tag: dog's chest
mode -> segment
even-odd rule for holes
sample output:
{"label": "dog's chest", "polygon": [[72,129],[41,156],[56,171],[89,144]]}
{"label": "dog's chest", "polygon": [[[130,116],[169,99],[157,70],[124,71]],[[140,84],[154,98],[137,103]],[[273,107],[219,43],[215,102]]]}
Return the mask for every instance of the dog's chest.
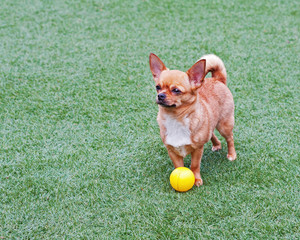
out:
{"label": "dog's chest", "polygon": [[189,120],[186,116],[183,120],[183,122],[181,122],[169,116],[165,116],[165,121],[163,122],[164,126],[166,129],[165,139],[165,143],[174,147],[177,152],[182,156],[184,156],[187,154],[186,151],[185,146],[191,144],[191,133],[189,127]]}

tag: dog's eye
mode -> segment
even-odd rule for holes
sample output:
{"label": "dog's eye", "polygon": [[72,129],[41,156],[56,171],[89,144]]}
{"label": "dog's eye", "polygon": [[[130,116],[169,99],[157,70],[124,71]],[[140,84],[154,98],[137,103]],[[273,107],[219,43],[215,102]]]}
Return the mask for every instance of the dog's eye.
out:
{"label": "dog's eye", "polygon": [[178,89],[176,88],[175,88],[172,90],[172,92],[178,94],[182,92]]}
{"label": "dog's eye", "polygon": [[156,87],[157,92],[159,90],[161,90],[161,88],[158,84]]}

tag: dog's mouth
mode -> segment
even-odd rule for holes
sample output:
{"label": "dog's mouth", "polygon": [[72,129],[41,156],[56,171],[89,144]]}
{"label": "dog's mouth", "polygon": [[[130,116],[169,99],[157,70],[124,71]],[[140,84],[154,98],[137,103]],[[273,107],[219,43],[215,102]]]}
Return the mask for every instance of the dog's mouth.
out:
{"label": "dog's mouth", "polygon": [[176,104],[172,104],[170,105],[163,101],[161,101],[157,100],[156,102],[157,104],[167,108],[171,108],[176,107]]}

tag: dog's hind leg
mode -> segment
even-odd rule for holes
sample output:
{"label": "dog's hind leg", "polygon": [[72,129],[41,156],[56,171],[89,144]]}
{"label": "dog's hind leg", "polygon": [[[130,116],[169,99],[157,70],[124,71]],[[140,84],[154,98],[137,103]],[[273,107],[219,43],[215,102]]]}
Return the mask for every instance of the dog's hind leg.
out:
{"label": "dog's hind leg", "polygon": [[219,139],[218,139],[214,133],[212,133],[212,135],[211,140],[213,145],[212,150],[212,151],[216,151],[221,150],[222,146],[221,148],[221,143]]}
{"label": "dog's hind leg", "polygon": [[234,148],[233,130],[234,122],[234,118],[233,116],[228,119],[222,121],[221,120],[217,126],[217,129],[224,138],[226,139],[228,150],[227,158],[231,161],[235,160],[237,155],[236,156],[235,146]]}

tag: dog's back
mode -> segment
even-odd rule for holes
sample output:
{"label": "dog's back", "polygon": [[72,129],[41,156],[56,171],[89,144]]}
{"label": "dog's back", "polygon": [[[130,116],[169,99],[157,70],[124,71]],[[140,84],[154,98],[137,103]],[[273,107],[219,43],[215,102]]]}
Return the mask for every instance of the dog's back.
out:
{"label": "dog's back", "polygon": [[220,120],[224,119],[229,118],[234,115],[234,104],[233,97],[229,89],[226,85],[227,80],[227,76],[226,69],[223,62],[220,58],[213,54],[205,55],[200,59],[206,59],[206,66],[205,70],[206,74],[209,72],[213,73],[211,78],[205,78],[201,86],[198,91],[200,96],[201,100],[207,103],[211,111],[214,116],[215,124],[212,124],[216,126]]}

